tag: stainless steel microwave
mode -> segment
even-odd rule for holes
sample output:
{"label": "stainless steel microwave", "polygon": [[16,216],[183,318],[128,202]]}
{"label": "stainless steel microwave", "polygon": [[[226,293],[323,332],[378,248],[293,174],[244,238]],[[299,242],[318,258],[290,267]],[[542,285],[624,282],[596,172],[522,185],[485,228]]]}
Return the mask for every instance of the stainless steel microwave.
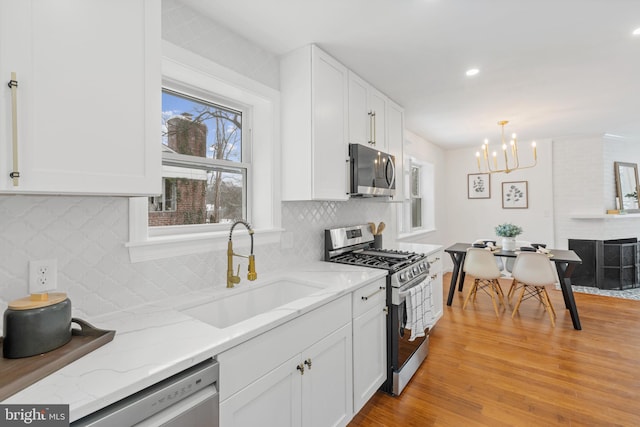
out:
{"label": "stainless steel microwave", "polygon": [[394,156],[369,147],[358,144],[349,144],[350,172],[350,196],[357,196],[367,197],[380,196],[395,196],[396,181],[395,158]]}

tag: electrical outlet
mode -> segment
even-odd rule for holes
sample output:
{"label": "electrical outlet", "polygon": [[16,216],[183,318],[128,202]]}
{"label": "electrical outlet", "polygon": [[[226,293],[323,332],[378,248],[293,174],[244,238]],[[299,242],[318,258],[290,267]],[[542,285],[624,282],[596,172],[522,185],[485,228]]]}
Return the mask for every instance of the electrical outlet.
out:
{"label": "electrical outlet", "polygon": [[42,293],[57,289],[57,259],[48,259],[46,260],[29,261],[29,291],[31,294],[36,293]]}

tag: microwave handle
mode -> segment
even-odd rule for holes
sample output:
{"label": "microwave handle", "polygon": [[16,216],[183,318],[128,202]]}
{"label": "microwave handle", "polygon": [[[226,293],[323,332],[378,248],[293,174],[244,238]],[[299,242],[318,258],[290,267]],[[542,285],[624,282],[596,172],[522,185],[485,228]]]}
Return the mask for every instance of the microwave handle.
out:
{"label": "microwave handle", "polygon": [[[387,169],[390,165],[391,169],[391,178],[389,181],[388,176],[385,176],[386,179],[390,189],[392,187],[395,181],[396,174],[395,167],[393,160],[391,156],[388,156],[387,167]],[[385,175],[389,175],[386,172]]]}

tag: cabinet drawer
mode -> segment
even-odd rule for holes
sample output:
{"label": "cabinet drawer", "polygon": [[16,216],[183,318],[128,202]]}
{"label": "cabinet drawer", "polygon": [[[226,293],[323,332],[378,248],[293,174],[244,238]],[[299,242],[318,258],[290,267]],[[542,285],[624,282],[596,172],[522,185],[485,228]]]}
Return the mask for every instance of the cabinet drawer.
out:
{"label": "cabinet drawer", "polygon": [[427,260],[430,266],[429,271],[431,275],[436,275],[442,271],[442,263],[443,251],[437,251],[427,255]]}
{"label": "cabinet drawer", "polygon": [[386,278],[383,278],[364,286],[353,293],[353,316],[354,318],[364,313],[368,310],[378,305],[383,306],[386,300]]}

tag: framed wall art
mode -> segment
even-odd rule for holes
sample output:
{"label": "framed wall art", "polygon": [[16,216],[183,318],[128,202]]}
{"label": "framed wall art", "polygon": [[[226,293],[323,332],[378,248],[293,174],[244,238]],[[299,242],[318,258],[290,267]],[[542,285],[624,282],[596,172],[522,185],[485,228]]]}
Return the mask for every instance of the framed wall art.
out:
{"label": "framed wall art", "polygon": [[468,199],[487,199],[491,197],[490,186],[490,173],[478,173],[476,174],[468,174]]}
{"label": "framed wall art", "polygon": [[502,209],[524,209],[528,208],[528,181],[515,181],[513,182],[502,182]]}

